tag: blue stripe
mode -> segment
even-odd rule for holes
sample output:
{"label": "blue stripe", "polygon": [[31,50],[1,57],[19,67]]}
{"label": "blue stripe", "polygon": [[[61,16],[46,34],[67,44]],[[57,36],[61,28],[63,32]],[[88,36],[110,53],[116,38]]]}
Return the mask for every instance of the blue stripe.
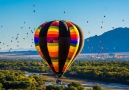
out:
{"label": "blue stripe", "polygon": [[79,42],[76,40],[71,40],[72,45],[73,44],[77,44]]}
{"label": "blue stripe", "polygon": [[38,43],[39,43],[38,37],[37,39],[35,36],[34,40],[35,44]]}

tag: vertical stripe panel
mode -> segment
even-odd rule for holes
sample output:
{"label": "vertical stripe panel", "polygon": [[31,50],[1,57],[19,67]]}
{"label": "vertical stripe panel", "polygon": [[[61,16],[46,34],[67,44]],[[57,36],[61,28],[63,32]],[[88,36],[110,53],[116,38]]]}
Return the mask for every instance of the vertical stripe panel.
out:
{"label": "vertical stripe panel", "polygon": [[52,21],[50,22],[49,22],[43,26],[44,25],[41,25],[42,27],[39,34],[39,47],[40,47],[42,54],[43,52],[44,57],[46,60],[49,66],[54,73],[56,73],[56,72],[52,64],[51,59],[49,55],[49,54],[47,46],[47,33],[48,29],[53,21]]}
{"label": "vertical stripe panel", "polygon": [[59,46],[58,44],[59,40],[59,21],[55,21],[53,22],[52,22],[48,30],[47,35],[47,46],[49,55],[51,59],[52,64],[56,72],[60,71],[59,70],[58,56],[58,54],[59,48],[58,50]]}
{"label": "vertical stripe panel", "polygon": [[67,60],[65,63],[63,70],[63,72],[65,72],[72,62],[73,61],[78,49],[79,41],[79,37],[80,39],[78,29],[71,23],[70,22],[66,22],[66,23],[68,26],[70,34],[70,39],[71,43],[70,44],[70,48],[68,53]]}

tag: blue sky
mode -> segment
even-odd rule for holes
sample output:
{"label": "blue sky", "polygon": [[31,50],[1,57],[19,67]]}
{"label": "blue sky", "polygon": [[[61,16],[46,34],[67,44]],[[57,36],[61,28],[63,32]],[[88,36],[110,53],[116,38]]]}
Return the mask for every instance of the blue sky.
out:
{"label": "blue sky", "polygon": [[[57,20],[67,20],[75,23],[81,27],[84,33],[85,38],[96,35],[100,35],[105,32],[113,29],[111,28],[114,27],[116,28],[121,27],[129,27],[129,11],[128,13],[129,7],[129,0],[0,0],[0,48],[1,50],[5,50],[10,48],[14,49],[21,48],[34,48],[33,37],[33,33],[30,32],[32,31],[36,31],[33,29],[38,27],[38,26],[46,21]],[[125,21],[123,23],[122,19],[123,20]],[[17,38],[18,37],[17,41],[15,38]],[[26,39],[24,41],[23,37],[24,38]],[[32,11],[36,10],[35,11],[35,12]],[[22,29],[20,28],[23,27]]]}

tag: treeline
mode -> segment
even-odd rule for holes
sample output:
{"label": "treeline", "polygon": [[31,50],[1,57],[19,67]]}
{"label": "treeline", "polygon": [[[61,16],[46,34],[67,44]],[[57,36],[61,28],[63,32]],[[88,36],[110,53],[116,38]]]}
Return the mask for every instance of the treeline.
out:
{"label": "treeline", "polygon": [[[96,60],[98,61],[92,60],[81,60],[79,61],[75,61],[72,65],[64,75],[65,76],[73,77],[78,78],[94,80],[109,82],[114,82],[118,83],[129,84],[129,61],[117,60]],[[31,72],[39,72],[44,73],[42,72],[52,73],[50,69],[49,70],[48,65],[45,64],[44,61],[40,60],[0,60],[0,69],[3,70],[19,70]]]}
{"label": "treeline", "polygon": [[0,70],[0,90],[6,90],[10,89],[15,90],[13,89],[31,90],[46,90],[45,80],[46,81],[50,81],[49,79],[42,75],[31,75],[27,77],[21,72],[19,71],[3,70]]}
{"label": "treeline", "polygon": [[39,60],[0,60],[0,69],[3,70],[19,70],[31,72],[40,72],[38,73],[49,72],[50,71],[48,67],[44,62],[45,61]]}
{"label": "treeline", "polygon": [[123,60],[118,61],[114,60],[110,61],[106,60],[107,61],[103,60],[95,61],[96,60],[92,61],[94,60],[89,61],[91,60],[86,60],[84,61],[75,61],[65,74],[65,76],[68,76],[78,78],[86,79],[95,80],[109,82],[114,82],[118,83],[129,84],[129,61],[121,61]]}
{"label": "treeline", "polygon": [[[42,75],[37,75],[33,74],[27,77],[20,71],[6,70],[0,70],[0,90],[86,90],[86,88],[82,85],[80,84],[82,83],[75,82],[69,83],[67,86],[63,85],[58,85],[54,84],[46,86],[45,81],[51,81],[50,79]],[[102,90],[102,87],[98,85],[96,86],[95,86],[90,89],[87,90]]]}

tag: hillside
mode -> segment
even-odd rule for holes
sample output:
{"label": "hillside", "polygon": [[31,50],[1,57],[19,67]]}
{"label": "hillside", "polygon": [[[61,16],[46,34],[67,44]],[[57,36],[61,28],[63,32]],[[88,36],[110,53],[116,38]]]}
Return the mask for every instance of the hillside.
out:
{"label": "hillside", "polygon": [[84,47],[82,51],[82,53],[102,53],[117,52],[129,52],[129,28],[116,28],[116,29],[108,31],[109,32],[106,32],[99,36],[96,35],[92,37],[90,37],[86,39],[85,39],[84,43]]}

